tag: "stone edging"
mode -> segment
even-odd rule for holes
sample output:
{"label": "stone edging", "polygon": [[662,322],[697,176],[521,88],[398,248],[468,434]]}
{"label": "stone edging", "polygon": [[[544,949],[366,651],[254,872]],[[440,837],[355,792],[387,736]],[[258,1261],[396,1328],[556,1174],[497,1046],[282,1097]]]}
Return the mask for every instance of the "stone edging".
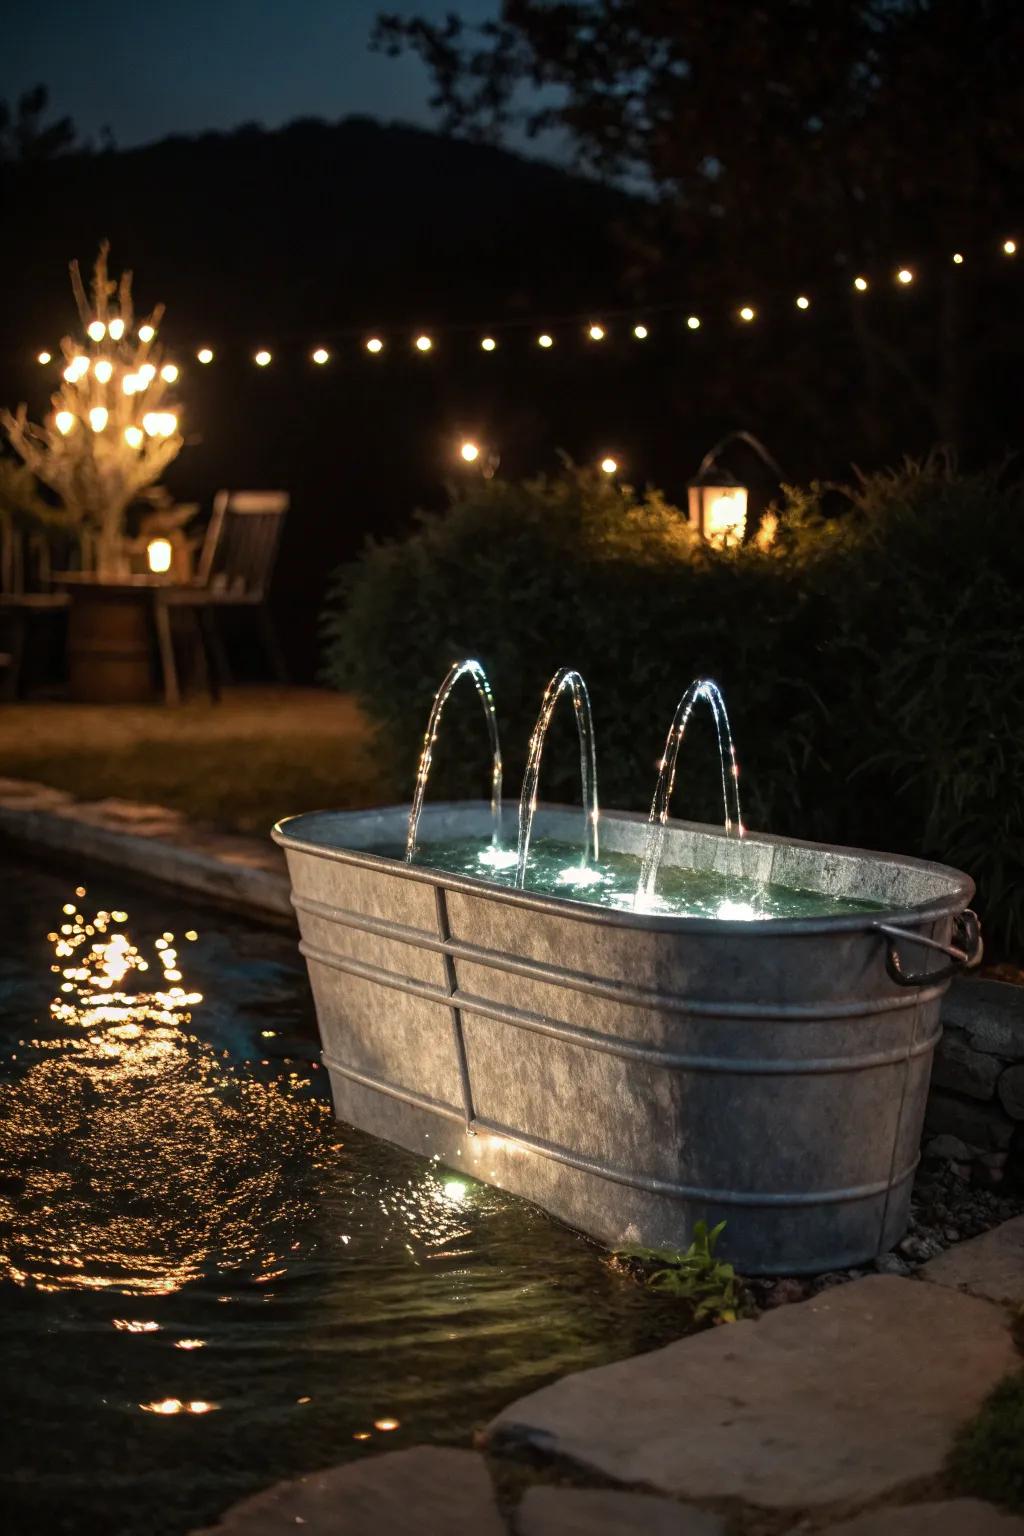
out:
{"label": "stone edging", "polygon": [[0,834],[32,848],[111,867],[145,880],[192,891],[207,901],[277,924],[295,922],[283,856],[269,839],[245,838],[197,828],[177,811],[115,799],[84,803],[61,791],[27,781],[0,778]]}

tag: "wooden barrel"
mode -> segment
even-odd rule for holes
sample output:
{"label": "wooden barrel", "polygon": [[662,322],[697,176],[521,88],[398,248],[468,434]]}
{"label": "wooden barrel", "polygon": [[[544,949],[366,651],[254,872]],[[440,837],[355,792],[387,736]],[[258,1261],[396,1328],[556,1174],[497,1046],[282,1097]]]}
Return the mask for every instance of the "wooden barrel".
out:
{"label": "wooden barrel", "polygon": [[76,586],[72,589],[68,631],[69,692],[72,701],[94,703],[128,703],[151,702],[157,697],[154,661],[154,642],[150,594],[147,589],[98,584]]}

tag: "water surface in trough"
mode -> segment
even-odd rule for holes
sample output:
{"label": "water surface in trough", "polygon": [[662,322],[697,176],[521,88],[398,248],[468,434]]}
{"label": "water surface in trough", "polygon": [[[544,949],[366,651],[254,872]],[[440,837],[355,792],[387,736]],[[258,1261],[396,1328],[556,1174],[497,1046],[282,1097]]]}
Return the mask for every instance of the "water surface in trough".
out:
{"label": "water surface in trough", "polygon": [[424,1441],[459,1443],[506,1402],[555,1376],[655,1346],[683,1331],[678,1305],[640,1290],[591,1244],[523,1202],[335,1123],[316,1058],[315,1025],[293,939],[204,912],[184,895],[144,896],[114,877],[75,880],[12,861],[5,850],[0,929],[0,1338],[6,1386],[0,1489],[7,1531],[90,1536],[181,1536],[257,1486],[355,1456]]}
{"label": "water surface in trough", "polygon": [[[881,911],[881,904],[868,900],[841,896],[661,863],[655,894],[643,899],[642,910],[649,913],[739,921],[843,915]],[[583,863],[580,846],[547,838],[533,839],[526,867],[526,890],[632,911],[642,864],[638,856],[602,850],[597,863]],[[413,862],[457,874],[486,879],[514,888],[516,876],[516,855],[513,849],[495,848],[478,837],[421,842]],[[404,852],[396,846],[376,847],[370,851],[401,859]]]}

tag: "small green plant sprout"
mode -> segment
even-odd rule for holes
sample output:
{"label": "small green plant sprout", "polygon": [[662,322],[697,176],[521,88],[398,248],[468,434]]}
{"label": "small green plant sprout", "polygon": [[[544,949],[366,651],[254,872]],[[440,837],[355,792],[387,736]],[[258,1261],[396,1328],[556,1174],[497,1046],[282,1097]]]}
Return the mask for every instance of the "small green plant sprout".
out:
{"label": "small green plant sprout", "polygon": [[619,1257],[635,1261],[650,1272],[645,1274],[645,1282],[650,1289],[678,1297],[692,1305],[695,1319],[710,1321],[716,1324],[734,1322],[740,1317],[751,1314],[752,1308],[732,1265],[715,1259],[715,1249],[726,1223],[722,1222],[710,1229],[702,1219],[694,1224],[692,1241],[686,1252],[630,1246],[616,1251]]}

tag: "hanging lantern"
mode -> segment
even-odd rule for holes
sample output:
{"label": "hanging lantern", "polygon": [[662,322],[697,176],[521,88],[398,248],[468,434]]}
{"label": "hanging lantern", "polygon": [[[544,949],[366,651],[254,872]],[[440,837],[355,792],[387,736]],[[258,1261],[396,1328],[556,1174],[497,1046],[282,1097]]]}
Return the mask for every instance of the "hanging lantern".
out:
{"label": "hanging lantern", "polygon": [[688,487],[689,522],[709,545],[722,549],[734,547],[742,543],[746,528],[748,487],[713,464],[699,471]]}

